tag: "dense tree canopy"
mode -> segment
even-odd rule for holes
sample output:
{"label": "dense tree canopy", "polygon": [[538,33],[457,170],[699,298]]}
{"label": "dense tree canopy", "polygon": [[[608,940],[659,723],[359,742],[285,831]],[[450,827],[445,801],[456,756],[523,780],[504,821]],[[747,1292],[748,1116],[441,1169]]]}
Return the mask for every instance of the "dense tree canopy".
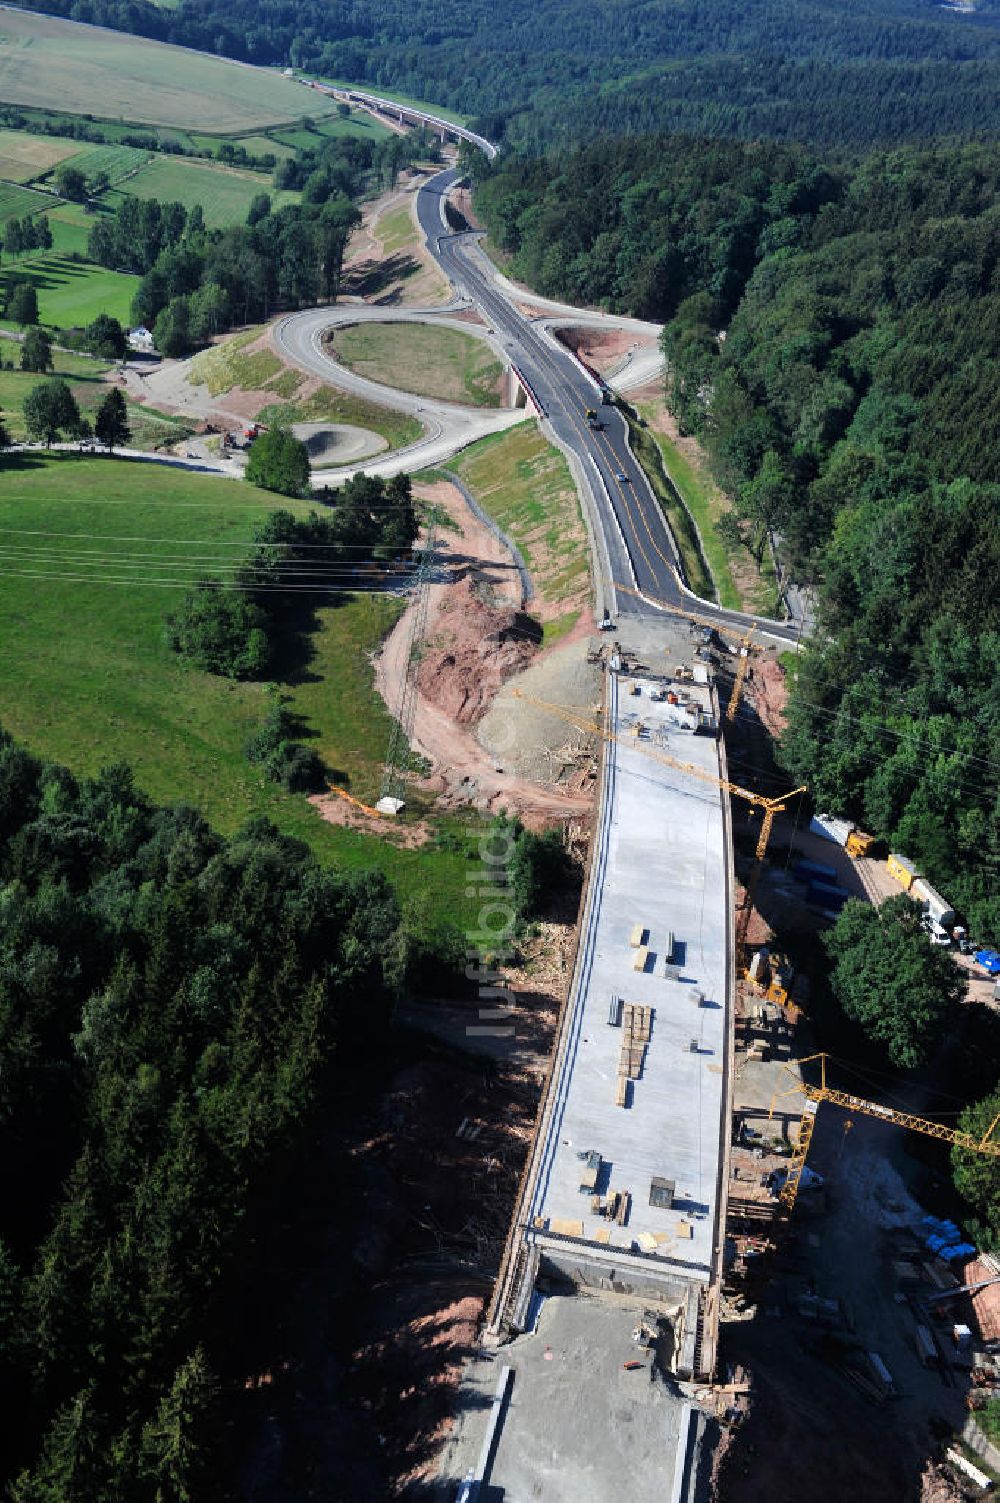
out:
{"label": "dense tree canopy", "polygon": [[79,432],[81,421],[78,405],[68,384],[59,377],[35,385],[24,399],[23,406],[25,423],[29,437],[42,441],[50,447],[62,433],[72,438]]}
{"label": "dense tree canopy", "polygon": [[239,679],[266,678],[273,663],[278,637],[312,608],[317,598],[326,601],[350,584],[351,573],[371,560],[399,559],[411,548],[419,530],[408,475],[387,480],[358,473],[337,490],[323,492],[326,510],[299,519],[286,510],[272,513],[255,531],[253,550],[229,581],[207,579],[185,596],[179,609],[166,620],[168,645],[207,671]]}
{"label": "dense tree canopy", "polygon": [[260,487],[290,497],[300,496],[308,489],[310,470],[308,452],[304,443],[295,437],[291,430],[275,424],[262,433],[252,442],[245,472],[246,480]]}
{"label": "dense tree canopy", "polygon": [[911,1069],[927,1060],[948,1023],[949,1015],[965,995],[965,981],[950,953],[934,946],[922,924],[920,906],[903,893],[876,907],[853,899],[847,903],[824,942],[831,963],[830,984],[846,1015],[858,1023],[867,1035],[882,1046],[893,1064]]}
{"label": "dense tree canopy", "polygon": [[795,780],[808,782],[820,805],[852,817],[914,858],[983,939],[1000,941],[1000,788],[991,737],[1000,705],[1000,542],[996,456],[1000,449],[1000,388],[994,376],[1000,314],[1000,165],[991,147],[881,152],[853,167],[820,161],[800,149],[661,137],[649,141],[603,142],[540,162],[509,159],[483,171],[476,199],[495,239],[514,253],[514,270],[553,295],[588,300],[666,320],[667,400],[684,429],[698,434],[737,510],[731,526],[758,557],[774,541],[816,596],[820,626],[798,659],[782,756]]}
{"label": "dense tree canopy", "polygon": [[721,0],[709,6],[693,0],[636,0],[626,7],[585,5],[584,0],[511,0],[501,15],[484,0],[355,0],[334,8],[320,0],[184,0],[167,7],[150,0],[43,0],[39,8],[267,65],[291,64],[328,77],[381,86],[479,116],[488,133],[533,146],[556,138],[569,143],[596,133],[631,133],[670,129],[834,143],[884,141],[997,130],[1000,118],[996,63],[1000,50],[1000,30],[993,5],[978,5],[974,17],[910,0],[869,0],[864,6],[845,6],[830,0]]}
{"label": "dense tree canopy", "polygon": [[[984,1245],[995,1251],[1000,1244],[1000,1159],[955,1146],[952,1151],[952,1166],[955,1186],[974,1212],[975,1218],[969,1229],[980,1245]],[[1000,1112],[1000,1085],[990,1095],[970,1105],[961,1113],[958,1128],[980,1141],[989,1134],[990,1141],[999,1142],[996,1125]]]}
{"label": "dense tree canopy", "polygon": [[345,876],[319,867],[306,849],[261,820],[222,840],[191,809],[156,809],[119,766],[84,782],[33,758],[0,732],[0,1143],[6,1191],[0,1201],[0,1388],[5,1418],[0,1474],[17,1503],[71,1503],[116,1497],[146,1503],[227,1495],[217,1479],[227,1431],[217,1407],[225,1394],[241,1393],[248,1334],[242,1327],[245,1291],[272,1278],[245,1226],[257,1193],[281,1163],[295,1161],[320,1098],[328,1101],[362,1034],[384,1027],[397,965],[398,910],[381,875]]}

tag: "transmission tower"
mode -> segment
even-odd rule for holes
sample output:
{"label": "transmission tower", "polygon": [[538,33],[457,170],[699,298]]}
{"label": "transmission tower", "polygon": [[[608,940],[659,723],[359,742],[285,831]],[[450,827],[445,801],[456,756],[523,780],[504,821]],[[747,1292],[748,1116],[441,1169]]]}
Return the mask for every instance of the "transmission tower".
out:
{"label": "transmission tower", "polygon": [[417,699],[418,651],[424,636],[429,604],[429,585],[435,558],[436,526],[432,516],[427,532],[414,580],[414,608],[407,646],[407,658],[396,714],[392,724],[380,792],[380,799],[404,800],[403,774],[408,761]]}

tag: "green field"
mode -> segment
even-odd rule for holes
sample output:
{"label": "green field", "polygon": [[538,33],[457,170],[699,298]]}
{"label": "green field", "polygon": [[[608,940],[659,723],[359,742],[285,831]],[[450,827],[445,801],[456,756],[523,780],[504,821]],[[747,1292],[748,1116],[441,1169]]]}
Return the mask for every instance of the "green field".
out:
{"label": "green field", "polygon": [[[82,412],[91,414],[109,389],[102,377],[108,367],[106,362],[97,361],[84,356],[56,350],[53,354],[53,370],[50,375],[64,377],[70,385]],[[47,378],[37,374],[5,369],[0,371],[0,409],[14,439],[18,441],[25,439],[22,405],[25,397],[35,384]],[[6,364],[13,362],[16,367],[19,363],[20,345],[13,340],[3,338],[0,342],[0,359]]]}
{"label": "green field", "polygon": [[129,180],[106,195],[105,200],[113,206],[125,195],[167,202],[179,202],[189,209],[198,204],[202,205],[206,226],[215,228],[244,222],[252,200],[258,193],[269,193],[274,209],[298,200],[298,193],[273,190],[268,176],[172,157],[154,157]]}
{"label": "green field", "polygon": [[[89,262],[77,262],[54,250],[50,252],[36,252],[10,263],[10,275],[34,285],[38,296],[40,323],[59,328],[84,326],[103,312],[115,317],[124,324],[128,324],[131,303],[140,279],[134,275],[107,270]],[[0,267],[0,280],[4,279],[5,272]]]}
{"label": "green field", "polygon": [[[131,762],[140,784],[157,800],[193,803],[221,830],[231,832],[252,815],[265,814],[289,833],[308,840],[321,859],[352,867],[378,867],[389,873],[404,897],[421,897],[442,915],[461,924],[468,910],[466,848],[407,850],[323,822],[303,797],[285,794],[245,760],[242,744],[268,707],[263,685],[233,683],[193,669],[167,649],[162,619],[181,593],[173,582],[191,575],[190,556],[240,557],[254,522],[274,508],[275,500],[238,481],[189,475],[137,462],[35,455],[9,459],[0,488],[0,563],[4,576],[0,600],[0,699],[2,724],[29,747],[86,775],[117,759]],[[321,608],[305,683],[290,686],[294,707],[307,717],[317,748],[362,796],[376,791],[391,720],[373,690],[369,657],[400,610],[390,597],[348,597],[346,604]],[[302,511],[302,504],[281,500],[281,506]]]}
{"label": "green field", "polygon": [[51,197],[33,191],[29,189],[0,181],[0,223],[12,217],[22,217],[44,207],[52,202]]}
{"label": "green field", "polygon": [[[590,549],[576,490],[564,457],[544,438],[534,421],[526,422],[503,433],[478,441],[460,454],[448,466],[465,483],[483,508],[519,547],[538,595],[552,607],[578,599],[590,572]],[[550,623],[556,639],[573,625],[564,618]]]}
{"label": "green field", "polygon": [[95,216],[79,204],[66,203],[48,211],[48,216],[53,238],[53,250],[66,255],[73,254],[86,255],[87,246],[89,235]]}
{"label": "green field", "polygon": [[421,243],[422,238],[415,224],[407,203],[379,216],[373,231],[381,243],[385,257],[392,256]]}
{"label": "green field", "polygon": [[350,137],[375,141],[388,138],[393,132],[373,116],[363,111],[354,111],[348,118],[332,115],[316,120],[311,130],[299,124],[269,132],[270,136],[289,149],[304,150],[317,147],[326,139]]}
{"label": "green field", "polygon": [[35,135],[12,129],[0,129],[0,178],[15,183],[27,183],[43,175],[64,160],[77,154],[82,148],[79,142]]}
{"label": "green field", "polygon": [[366,378],[429,398],[469,405],[500,407],[504,368],[486,341],[447,326],[416,323],[364,323],[335,328],[327,342],[339,361],[350,370]]}
{"label": "green field", "polygon": [[294,149],[269,136],[263,135],[249,135],[238,139],[234,144],[242,147],[253,156],[261,156],[270,153],[279,161],[294,157],[295,153]]}
{"label": "green field", "polygon": [[390,128],[365,111],[353,111],[349,117],[334,115],[316,121],[316,130],[319,135],[328,138],[353,136],[363,139],[385,139],[393,134]]}
{"label": "green field", "polygon": [[144,163],[150,160],[150,152],[139,148],[114,145],[86,146],[75,159],[72,165],[82,172],[90,182],[99,174],[104,173],[112,185],[116,184]]}
{"label": "green field", "polygon": [[263,390],[274,394],[275,400],[260,413],[261,421],[285,423],[327,421],[365,428],[382,436],[391,449],[415,442],[424,430],[418,420],[326,386],[321,386],[303,400],[296,395],[305,378],[303,373],[283,365],[269,348],[250,350],[263,334],[262,326],[234,335],[192,358],[191,377],[196,383],[207,385],[211,396],[220,396],[236,387],[249,391]]}
{"label": "green field", "polygon": [[113,121],[122,120],[213,132],[247,132],[273,124],[290,123],[301,117],[306,101],[310,115],[325,115],[335,110],[335,102],[318,94],[308,95],[301,86],[268,70],[251,68],[142,38],[34,13],[5,10],[0,31],[0,100],[30,107],[49,100],[60,110]]}

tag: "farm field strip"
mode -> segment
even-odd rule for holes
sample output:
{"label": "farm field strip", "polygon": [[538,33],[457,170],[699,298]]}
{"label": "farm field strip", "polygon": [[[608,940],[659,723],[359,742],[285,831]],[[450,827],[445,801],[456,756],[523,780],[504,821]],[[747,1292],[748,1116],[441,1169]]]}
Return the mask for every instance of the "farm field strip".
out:
{"label": "farm field strip", "polygon": [[[38,13],[6,9],[0,39],[0,98],[13,105],[37,106],[40,100],[51,100],[70,113],[212,132],[244,132],[293,121],[302,116],[306,95],[302,87],[276,73],[212,57],[199,52]],[[309,113],[319,116],[335,112],[335,100],[316,94],[308,100]]]}
{"label": "farm field strip", "polygon": [[76,141],[37,135],[12,129],[0,129],[0,178],[9,182],[24,184],[39,178],[62,162],[80,152],[81,144]]}
{"label": "farm field strip", "polygon": [[82,172],[90,182],[99,174],[104,173],[113,186],[144,163],[151,159],[151,152],[141,148],[113,145],[99,145],[84,150],[73,160],[73,166]]}
{"label": "farm field strip", "polygon": [[22,217],[49,205],[52,201],[51,196],[35,192],[31,189],[0,181],[0,223],[12,217]]}
{"label": "farm field strip", "polygon": [[114,206],[125,195],[168,202],[180,202],[188,210],[197,204],[202,207],[208,228],[218,228],[244,221],[251,202],[259,193],[268,193],[275,209],[298,201],[298,194],[287,190],[274,190],[267,175],[169,157],[153,157],[129,179],[107,195],[105,201]]}

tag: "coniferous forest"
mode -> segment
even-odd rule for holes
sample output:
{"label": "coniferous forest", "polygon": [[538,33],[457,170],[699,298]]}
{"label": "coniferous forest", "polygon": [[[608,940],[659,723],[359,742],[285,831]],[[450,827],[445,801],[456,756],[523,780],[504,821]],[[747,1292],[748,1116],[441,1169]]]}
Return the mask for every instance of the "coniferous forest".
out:
{"label": "coniferous forest", "polygon": [[44,0],[39,9],[269,66],[294,66],[334,79],[392,89],[474,115],[487,135],[523,146],[584,141],[596,135],[678,130],[851,144],[996,132],[1000,125],[1000,23],[993,5],[981,5],[973,17],[915,0],[870,0],[864,7],[827,0],[700,4],[695,0],[639,0],[626,6],[594,5],[581,0],[513,1],[500,12],[482,0],[356,0],[333,7],[321,0],[230,0],[182,0],[166,7],[149,0]]}
{"label": "coniferous forest", "polygon": [[2,734],[0,741],[0,1150],[4,1191],[0,1204],[0,1391],[5,1419],[2,1470],[15,1503],[124,1499],[179,1500],[225,1496],[227,1396],[243,1386],[249,1329],[260,1333],[271,1282],[268,1266],[283,1177],[300,1169],[320,1103],[329,1117],[360,1038],[383,1026],[403,959],[396,901],[380,875],[347,876],[319,867],[307,849],[261,820],[223,840],[191,808],[158,809],[136,789],[124,767],[79,782],[63,768],[38,761]]}

